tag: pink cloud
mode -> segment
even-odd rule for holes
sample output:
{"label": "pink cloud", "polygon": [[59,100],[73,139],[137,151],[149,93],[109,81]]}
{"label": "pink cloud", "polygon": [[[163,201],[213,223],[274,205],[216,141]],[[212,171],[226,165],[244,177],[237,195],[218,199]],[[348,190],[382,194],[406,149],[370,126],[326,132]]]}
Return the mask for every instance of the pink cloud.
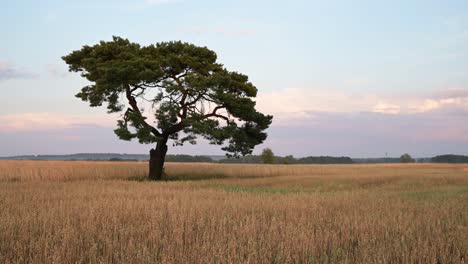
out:
{"label": "pink cloud", "polygon": [[378,113],[389,114],[399,114],[401,110],[401,107],[398,105],[385,103],[383,102],[379,102],[373,107],[372,112]]}
{"label": "pink cloud", "polygon": [[418,95],[409,95],[387,96],[370,93],[364,93],[356,94],[343,92],[333,89],[315,88],[311,89],[301,88],[290,88],[282,90],[269,92],[259,94],[257,100],[257,106],[261,111],[275,115],[275,124],[282,124],[287,125],[293,123],[298,123],[302,119],[311,117],[311,113],[319,112],[324,113],[350,113],[371,112],[384,114],[401,115],[408,115],[418,113],[455,112],[468,111],[468,89],[446,90],[435,93],[431,95],[424,94]]}
{"label": "pink cloud", "polygon": [[40,130],[43,131],[70,128],[76,125],[91,124],[102,126],[114,126],[116,118],[109,115],[85,115],[73,114],[51,113],[21,113],[19,114],[14,114],[0,115],[0,132],[36,131]]}
{"label": "pink cloud", "polygon": [[23,68],[18,68],[16,67],[12,64],[4,61],[0,61],[0,80],[16,79],[33,78],[37,77],[37,75]]}

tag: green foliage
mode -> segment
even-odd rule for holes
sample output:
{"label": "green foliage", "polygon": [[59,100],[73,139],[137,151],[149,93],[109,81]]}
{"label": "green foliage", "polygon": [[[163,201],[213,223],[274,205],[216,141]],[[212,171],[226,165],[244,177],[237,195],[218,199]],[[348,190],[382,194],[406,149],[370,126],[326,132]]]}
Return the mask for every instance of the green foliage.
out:
{"label": "green foliage", "polygon": [[399,157],[385,157],[381,158],[357,158],[353,159],[353,161],[359,164],[376,164],[395,163],[399,163],[401,162]]}
{"label": "green foliage", "polygon": [[278,160],[278,163],[287,164],[293,164],[297,163],[297,160],[291,155],[287,155],[289,156],[286,156],[282,158],[280,159],[282,160]]}
{"label": "green foliage", "polygon": [[263,149],[261,156],[262,162],[265,164],[274,164],[275,162],[275,157],[273,151],[269,148],[265,148],[267,149]]}
{"label": "green foliage", "polygon": [[[283,157],[278,156],[274,156],[275,163],[280,164],[354,164],[355,162],[349,157],[341,157],[319,156],[311,156],[300,158],[295,158],[291,155]],[[262,155],[258,156],[252,155],[248,155],[241,158],[233,158],[223,159],[218,162],[222,163],[238,163],[259,164],[264,163]]]}
{"label": "green foliage", "polygon": [[194,162],[206,162],[204,163],[215,162],[208,156],[200,156],[196,155],[194,156],[188,155],[184,155],[178,154],[176,155],[167,155],[166,159],[164,159],[168,162],[189,162],[193,163]]}
{"label": "green foliage", "polygon": [[433,157],[431,160],[431,162],[438,163],[468,163],[468,156],[458,155],[438,155],[440,156]]}
{"label": "green foliage", "polygon": [[264,141],[268,135],[264,132],[272,122],[272,116],[262,114],[255,109],[255,103],[252,99],[257,95],[257,88],[249,81],[247,76],[237,72],[228,71],[217,60],[216,53],[206,48],[178,41],[157,43],[156,45],[142,46],[119,37],[113,37],[112,41],[103,41],[93,46],[84,46],[79,50],[74,51],[62,58],[69,66],[70,71],[79,73],[92,84],[83,87],[76,96],[94,107],[107,104],[108,113],[123,112],[122,118],[117,121],[116,135],[121,139],[126,140],[138,139],[140,143],[166,142],[170,138],[178,145],[188,142],[195,145],[197,136],[203,137],[213,144],[221,145],[228,142],[223,149],[233,156],[245,155],[251,153],[253,148]]}
{"label": "green foliage", "polygon": [[305,164],[354,164],[355,162],[349,157],[341,157],[321,156],[316,157],[311,156],[298,159],[298,163]]}
{"label": "green foliage", "polygon": [[403,163],[413,163],[416,161],[408,154],[403,154],[400,158],[400,162]]}
{"label": "green foliage", "polygon": [[221,163],[239,164],[259,164],[263,163],[260,156],[258,155],[245,155],[247,156],[239,157],[231,157],[219,160],[218,162]]}

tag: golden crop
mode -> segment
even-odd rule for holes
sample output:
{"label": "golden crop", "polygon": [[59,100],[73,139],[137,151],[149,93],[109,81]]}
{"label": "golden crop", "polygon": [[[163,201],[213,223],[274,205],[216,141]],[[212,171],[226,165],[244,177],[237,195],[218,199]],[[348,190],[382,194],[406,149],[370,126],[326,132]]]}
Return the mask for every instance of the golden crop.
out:
{"label": "golden crop", "polygon": [[83,263],[292,263],[464,263],[468,259],[468,165],[423,164],[403,165],[241,165],[168,163],[166,169],[168,182],[146,182],[147,163],[123,162],[1,161],[0,169],[0,263]]}

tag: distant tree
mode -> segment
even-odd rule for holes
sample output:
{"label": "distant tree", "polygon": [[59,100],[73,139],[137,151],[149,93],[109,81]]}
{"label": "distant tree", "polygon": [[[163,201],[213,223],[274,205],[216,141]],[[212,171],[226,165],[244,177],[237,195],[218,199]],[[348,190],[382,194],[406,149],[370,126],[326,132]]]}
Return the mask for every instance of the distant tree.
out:
{"label": "distant tree", "polygon": [[297,160],[292,156],[294,155],[287,155],[289,156],[284,156],[286,157],[282,158],[282,162],[280,163],[287,164],[292,164],[297,163]]}
{"label": "distant tree", "polygon": [[265,164],[274,164],[275,162],[275,157],[273,151],[269,148],[265,148],[267,149],[263,149],[261,156],[262,162]]}
{"label": "distant tree", "polygon": [[103,41],[93,46],[84,46],[79,50],[74,51],[62,58],[69,66],[69,71],[78,72],[90,82],[76,96],[94,107],[107,103],[108,113],[122,112],[121,118],[117,123],[116,135],[121,139],[126,140],[138,139],[140,143],[151,144],[156,142],[156,147],[150,151],[149,170],[150,179],[157,180],[161,179],[167,151],[167,143],[170,138],[176,146],[188,142],[195,145],[197,135],[206,139],[212,144],[220,145],[227,142],[223,150],[233,156],[250,154],[255,146],[263,142],[268,137],[264,131],[271,125],[272,117],[256,111],[254,98],[258,89],[249,81],[247,76],[236,72],[228,71],[222,64],[218,63],[216,53],[206,48],[180,42],[164,42],[154,45],[142,46],[119,37],[113,37],[112,41],[107,42]]}
{"label": "distant tree", "polygon": [[407,154],[403,154],[400,158],[400,162],[403,163],[414,163],[415,161],[410,155],[406,153]]}

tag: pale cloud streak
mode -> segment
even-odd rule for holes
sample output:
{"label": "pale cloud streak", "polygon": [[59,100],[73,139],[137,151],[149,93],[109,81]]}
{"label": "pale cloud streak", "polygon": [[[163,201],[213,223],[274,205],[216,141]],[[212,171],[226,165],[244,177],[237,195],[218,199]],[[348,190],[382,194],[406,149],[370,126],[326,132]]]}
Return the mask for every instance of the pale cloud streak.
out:
{"label": "pale cloud streak", "polygon": [[11,132],[34,131],[61,130],[60,129],[72,128],[73,126],[80,125],[114,126],[116,122],[116,117],[108,114],[96,115],[88,115],[56,113],[22,113],[18,114],[14,114],[0,115],[0,132]]}
{"label": "pale cloud streak", "polygon": [[428,95],[411,95],[387,96],[375,94],[353,94],[331,89],[305,89],[292,88],[282,90],[259,94],[257,101],[257,105],[261,111],[275,115],[275,123],[278,125],[288,125],[292,123],[300,123],[302,119],[313,117],[314,113],[363,113],[370,112],[382,114],[398,115],[403,116],[405,115],[441,112],[461,112],[468,111],[468,89],[446,90]]}
{"label": "pale cloud streak", "polygon": [[468,90],[459,89],[457,90],[448,90],[444,92],[440,92],[432,98],[427,98],[419,102],[414,103],[409,107],[410,111],[417,113],[422,113],[438,111],[446,111],[455,112],[464,111],[468,111]]}
{"label": "pale cloud streak", "polygon": [[23,79],[34,78],[38,76],[23,68],[20,68],[16,67],[12,64],[5,61],[0,61],[0,81],[4,80],[15,79]]}
{"label": "pale cloud streak", "polygon": [[379,102],[373,107],[372,112],[378,113],[389,114],[399,114],[401,110],[401,108],[399,105],[391,104],[383,102]]}
{"label": "pale cloud streak", "polygon": [[293,88],[287,89],[259,94],[257,100],[257,105],[260,110],[264,112],[273,114],[275,117],[275,122],[282,123],[288,123],[292,121],[291,119],[311,117],[310,113],[317,112],[326,112],[330,113],[343,112],[369,111],[379,99],[374,95],[348,94],[332,89],[315,89]]}
{"label": "pale cloud streak", "polygon": [[53,77],[58,78],[63,78],[70,74],[69,73],[65,67],[61,65],[55,64],[47,64],[45,67],[48,73],[49,74]]}

